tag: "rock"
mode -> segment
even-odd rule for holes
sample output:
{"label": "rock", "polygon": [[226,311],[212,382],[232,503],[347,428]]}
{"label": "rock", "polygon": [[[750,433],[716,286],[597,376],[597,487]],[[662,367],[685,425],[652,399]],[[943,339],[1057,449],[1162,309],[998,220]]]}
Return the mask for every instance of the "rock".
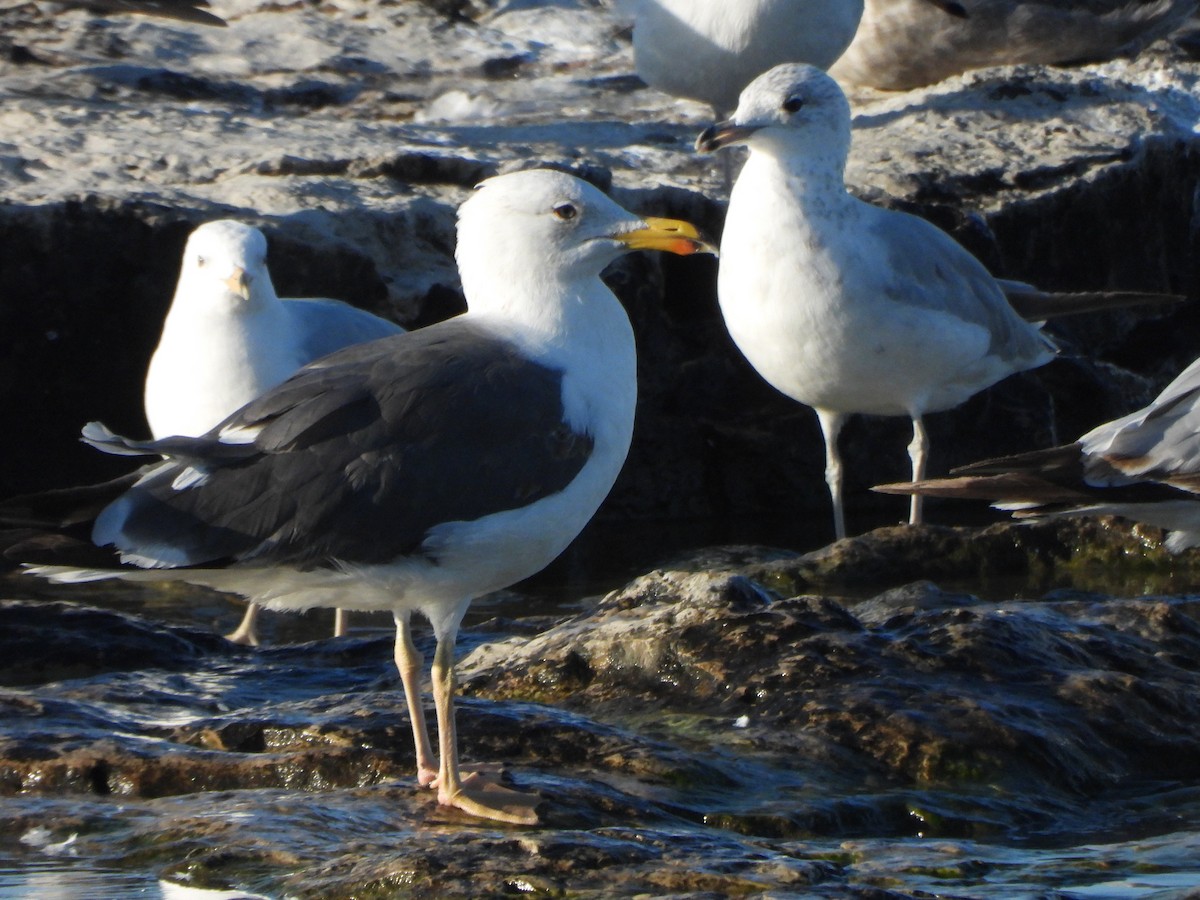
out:
{"label": "rock", "polygon": [[[133,17],[98,20],[79,10],[55,16],[30,3],[0,11],[7,55],[0,63],[1,178],[6,202],[0,206],[0,291],[8,299],[0,332],[0,416],[15,439],[0,446],[0,494],[98,479],[122,467],[76,443],[78,428],[90,418],[141,435],[140,382],[170,296],[184,234],[196,221],[221,216],[243,217],[267,230],[280,291],[345,298],[415,327],[463,308],[452,260],[454,209],[477,180],[494,172],[532,163],[563,164],[605,186],[634,208],[692,218],[717,233],[722,216],[722,167],[690,150],[707,114],[695,104],[677,103],[630,80],[632,50],[617,18],[594,2],[516,3],[335,0],[318,6],[229,0],[218,10],[231,27],[206,29]],[[951,230],[998,273],[1058,289],[1114,287],[1196,292],[1197,64],[1165,43],[1139,58],[1069,70],[1023,67],[978,72],[905,95],[860,95],[850,181],[865,197],[921,212]],[[766,387],[731,346],[715,306],[712,262],[633,260],[611,274],[638,328],[644,375],[637,433],[626,471],[601,515],[607,520],[825,515],[821,445],[812,415]],[[934,473],[984,455],[1064,441],[1145,401],[1198,352],[1194,308],[1138,316],[1113,313],[1054,326],[1066,349],[1063,359],[931,419]],[[904,477],[904,422],[854,421],[844,436],[852,522],[899,514],[901,502],[866,494],[869,484]]]}
{"label": "rock", "polygon": [[[579,614],[502,632],[503,616],[467,630],[460,740],[467,761],[500,761],[514,785],[543,797],[540,827],[512,830],[443,810],[414,781],[411,739],[387,635],[252,650],[149,619],[63,604],[3,604],[0,659],[26,658],[17,688],[1,690],[0,843],[42,855],[73,854],[95,867],[157,872],[168,883],[296,897],[395,895],[487,897],[533,892],[607,896],[722,896],[777,893],[856,898],[974,895],[980,885],[1015,894],[1033,884],[1089,884],[1130,871],[1130,858],[1174,878],[1188,878],[1200,839],[1188,829],[1200,813],[1200,729],[1192,702],[1200,685],[1200,604],[1190,595],[1123,598],[1073,587],[1015,600],[970,593],[952,586],[986,557],[1042,586],[1076,571],[1075,547],[1112,567],[1127,558],[1143,577],[1168,566],[1192,581],[1199,553],[1168,560],[1133,553],[1151,537],[1110,525],[1059,523],[978,529],[890,528],[808,555],[743,547],[710,549],[635,579]],[[80,657],[74,671],[44,667],[28,650],[37,634],[49,640],[49,651]]]}
{"label": "rock", "polygon": [[151,623],[108,611],[61,602],[0,601],[0,631],[3,635],[4,652],[0,659],[0,685],[15,686],[134,670],[152,666],[169,670],[192,666],[227,642],[212,633],[191,629],[166,632]]}
{"label": "rock", "polygon": [[[1194,761],[1200,728],[1187,709],[1199,673],[1192,661],[1200,647],[1200,608],[1190,596],[1122,600],[1074,591],[1034,600],[991,601],[940,590],[929,582],[909,583],[860,602],[826,594],[778,593],[788,571],[794,583],[827,565],[815,580],[838,582],[831,553],[699,571],[668,569],[643,576],[590,610],[533,638],[519,637],[478,648],[460,666],[468,693],[553,704],[604,719],[627,717],[633,702],[642,716],[700,716],[710,740],[721,741],[722,723],[741,722],[738,745],[787,760],[821,784],[879,780],[911,790],[941,788],[939,817],[947,829],[966,826],[959,803],[985,804],[992,827],[1051,827],[1071,804],[1147,778],[1194,780],[1200,772]],[[918,560],[948,577],[956,563],[964,576],[976,568],[976,552],[1013,572],[1035,570],[1081,537],[1069,527],[1033,529],[999,525],[985,532],[924,528],[887,529],[841,545],[841,583],[861,585],[911,577]],[[820,809],[799,803],[741,826],[785,834],[822,828]],[[910,565],[857,571],[858,560],[907,560]],[[1021,800],[982,801],[981,792]],[[1002,543],[1009,543],[1008,559],[993,555]],[[875,812],[888,818],[882,797]]]}

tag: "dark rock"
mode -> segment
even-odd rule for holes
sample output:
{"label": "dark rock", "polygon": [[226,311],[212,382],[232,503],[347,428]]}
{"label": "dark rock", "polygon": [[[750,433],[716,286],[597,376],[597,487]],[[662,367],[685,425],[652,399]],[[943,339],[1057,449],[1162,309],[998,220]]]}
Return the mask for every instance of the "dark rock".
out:
{"label": "dark rock", "polygon": [[0,601],[0,633],[4,649],[0,657],[0,686],[16,686],[143,669],[148,667],[175,670],[192,666],[228,643],[212,633],[193,629],[170,629],[120,613],[63,603],[10,601]]}
{"label": "dark rock", "polygon": [[[918,561],[945,574],[986,558],[1011,572],[1043,565],[1052,554],[1068,555],[1068,530],[997,527],[984,531],[897,528],[839,544],[827,552],[724,571],[663,571],[644,576],[587,612],[534,638],[518,638],[476,650],[465,665],[469,692],[503,698],[528,698],[618,718],[633,697],[644,708],[708,716],[717,721],[745,717],[745,736],[761,751],[769,752],[913,787],[996,790],[1023,798],[1021,815],[1050,823],[1068,797],[1092,797],[1120,785],[1160,776],[1188,782],[1199,775],[1200,724],[1188,711],[1189,698],[1200,685],[1200,606],[1188,598],[1129,600],[1064,596],[1038,601],[994,602],[942,591],[927,583],[907,585],[858,603],[779,590],[815,572],[824,583],[882,581],[889,560]],[[894,581],[911,576],[914,567],[893,567]]]}

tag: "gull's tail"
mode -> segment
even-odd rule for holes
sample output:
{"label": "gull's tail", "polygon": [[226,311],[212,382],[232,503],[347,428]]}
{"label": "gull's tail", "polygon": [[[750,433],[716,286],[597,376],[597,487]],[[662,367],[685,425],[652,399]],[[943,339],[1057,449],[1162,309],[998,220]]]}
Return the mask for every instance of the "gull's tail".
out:
{"label": "gull's tail", "polygon": [[1105,291],[1060,293],[1040,291],[1028,285],[1010,281],[999,281],[1009,303],[1022,318],[1034,322],[1057,317],[1137,306],[1176,304],[1188,300],[1184,295],[1129,291]]}

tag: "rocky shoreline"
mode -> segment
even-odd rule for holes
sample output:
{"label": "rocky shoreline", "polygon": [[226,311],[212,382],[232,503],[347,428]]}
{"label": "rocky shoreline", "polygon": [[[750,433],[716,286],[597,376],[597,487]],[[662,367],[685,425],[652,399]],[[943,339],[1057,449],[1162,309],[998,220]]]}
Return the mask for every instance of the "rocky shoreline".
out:
{"label": "rocky shoreline", "polygon": [[[569,615],[521,621],[519,597],[465,634],[460,739],[468,761],[502,761],[514,785],[542,796],[540,827],[500,828],[443,810],[414,783],[411,741],[386,634],[249,651],[192,628],[74,604],[12,600],[0,604],[6,730],[0,741],[0,847],[44,828],[48,844],[69,840],[79,856],[200,886],[254,890],[269,896],[502,896],[523,880],[550,894],[689,896],[798,891],[805,896],[910,897],[933,881],[951,895],[976,896],[981,884],[1016,887],[995,856],[1073,841],[1103,843],[1131,834],[1158,834],[1177,851],[1163,871],[1181,871],[1200,834],[1178,830],[1200,813],[1200,728],[1193,713],[1200,669],[1200,607],[1193,596],[1164,594],[1127,599],[1075,588],[993,601],[921,580],[921,563],[945,584],[974,577],[980,556],[1006,563],[1006,575],[1045,584],[1070,582],[1081,545],[1098,558],[1135,558],[1142,573],[1195,578],[1197,557],[1172,562],[1117,524],[888,528],[808,554],[744,547],[719,548],[652,572]],[[1042,872],[1047,884],[1088,877],[1071,865]],[[912,843],[911,858],[876,858],[887,843]]]}

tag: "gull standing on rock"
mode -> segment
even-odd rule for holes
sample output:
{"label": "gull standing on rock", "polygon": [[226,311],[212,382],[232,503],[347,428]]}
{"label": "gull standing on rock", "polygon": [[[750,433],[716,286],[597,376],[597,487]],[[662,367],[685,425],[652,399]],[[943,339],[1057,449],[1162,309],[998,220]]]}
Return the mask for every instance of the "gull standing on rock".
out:
{"label": "gull standing on rock", "polygon": [[[267,241],[259,229],[233,220],[217,220],[197,227],[187,241],[177,288],[146,377],[144,396],[145,412],[153,437],[201,436],[237,410],[288,378],[303,365],[344,347],[400,333],[400,326],[340,301],[325,299],[283,299],[277,297],[267,266]],[[238,628],[227,637],[237,643],[257,645],[257,606],[251,604]],[[335,620],[334,636],[343,635],[347,624],[340,609]]]}
{"label": "gull standing on rock", "polygon": [[867,0],[859,29],[845,54],[828,70],[842,83],[891,90],[904,90],[929,84],[966,71],[995,65],[1026,64],[1055,64],[1096,61],[1132,53],[1175,30],[1197,9],[1197,0],[962,0],[967,19],[952,20],[931,7],[927,0]]}
{"label": "gull standing on rock", "polygon": [[[839,433],[847,416],[856,413],[909,416],[914,426],[909,452],[914,481],[924,477],[928,447],[923,414],[949,409],[1008,375],[1041,365],[1053,357],[1052,344],[1008,304],[1001,286],[971,254],[938,228],[917,217],[872,206],[847,193],[843,176],[851,141],[851,115],[847,100],[833,78],[813,66],[788,64],[765,73],[745,88],[733,119],[709,127],[696,141],[703,152],[744,143],[751,153],[732,190],[721,248],[718,288],[721,311],[734,342],[763,377],[784,394],[815,409],[826,441],[826,479],[833,502],[835,533],[845,537]],[[909,521],[921,521],[921,499],[914,496]]]}
{"label": "gull standing on rock", "polygon": [[[278,610],[330,606],[393,611],[397,629],[395,656],[412,717],[419,783],[437,787],[438,802],[487,819],[534,824],[536,797],[461,776],[455,731],[453,654],[457,631],[471,600],[535,574],[560,554],[591,518],[617,478],[631,442],[637,387],[634,335],[623,307],[598,276],[609,263],[632,249],[658,249],[687,255],[707,248],[689,224],[632,215],[589,184],[562,173],[536,169],[488,179],[460,209],[457,256],[469,312],[426,328],[345,349],[311,364],[201,437],[141,443],[123,440],[94,424],[84,431],[101,449],[166,456],[96,515],[88,533],[59,528],[8,547],[6,557],[37,565],[32,571],[69,582],[114,577],[138,580],[176,579],[237,592]],[[430,619],[437,641],[431,673],[440,751],[435,758],[424,724],[419,655],[409,633],[413,611]],[[0,516],[14,524],[37,525],[42,495],[4,503]],[[55,512],[57,521],[90,524]],[[84,489],[82,499],[93,508],[95,497]]]}

